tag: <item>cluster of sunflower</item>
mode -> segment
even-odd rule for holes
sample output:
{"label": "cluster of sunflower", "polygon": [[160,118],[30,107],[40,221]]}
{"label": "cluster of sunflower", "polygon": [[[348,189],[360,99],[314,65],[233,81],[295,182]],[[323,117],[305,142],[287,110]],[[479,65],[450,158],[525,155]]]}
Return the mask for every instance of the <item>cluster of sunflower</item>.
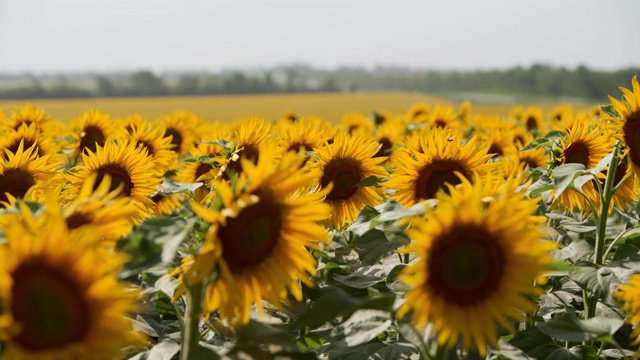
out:
{"label": "cluster of sunflower", "polygon": [[[497,354],[516,333],[513,344],[517,348],[519,334],[535,329],[568,342],[553,326],[559,307],[542,314],[540,303],[551,302],[549,292],[583,285],[566,273],[592,269],[575,260],[568,269],[557,265],[575,254],[575,243],[588,243],[595,268],[609,266],[608,255],[619,262],[624,251],[640,252],[628,239],[636,223],[640,169],[640,87],[634,77],[632,91],[623,88],[625,99],[593,112],[574,115],[572,107],[560,107],[545,117],[539,107],[517,108],[506,117],[473,115],[470,102],[459,107],[416,105],[400,116],[376,112],[372,119],[358,113],[346,114],[338,126],[320,118],[289,115],[271,123],[257,117],[229,124],[207,123],[190,113],[177,112],[152,122],[137,115],[117,120],[98,110],[87,111],[68,124],[52,120],[43,110],[26,105],[1,120],[0,201],[3,242],[0,246],[0,336],[3,357],[21,359],[119,358],[154,354],[153,344],[163,339],[158,330],[139,325],[145,314],[158,310],[158,287],[170,282],[171,313],[179,322],[181,358],[196,358],[208,333],[223,334],[274,314],[288,314],[284,322],[300,331],[298,341],[314,328],[293,310],[299,305],[312,312],[326,311],[314,305],[312,289],[327,290],[339,279],[376,280],[350,289],[348,305],[371,306],[360,298],[388,292],[396,301],[384,308],[394,315],[379,332],[355,345],[389,345],[390,323],[405,321],[434,344],[430,347],[418,340],[414,348],[428,358],[444,358],[448,354]],[[146,230],[161,223],[158,218],[177,224],[178,243],[164,253],[160,273],[150,265],[132,276],[122,270],[137,260],[126,248],[145,241],[155,245],[160,233]],[[629,266],[628,282],[603,295],[617,300],[631,325],[640,323],[640,276]],[[386,246],[374,259],[380,265],[392,265],[405,290],[393,292],[381,282],[391,279],[391,270],[378,277],[369,274],[360,246],[368,235]],[[580,311],[573,324],[597,320],[607,302],[585,284]],[[608,219],[619,213],[633,224],[612,242],[607,236]],[[325,328],[313,352],[331,352],[337,345]],[[562,233],[549,227],[553,219],[573,220],[573,227]],[[386,235],[398,229],[408,241],[388,246]],[[332,308],[327,323],[347,319],[351,315]],[[595,337],[583,341],[600,341],[599,355],[615,342]],[[640,328],[636,327],[626,337],[640,343]],[[344,248],[357,255],[336,260]],[[231,355],[226,348],[212,346],[216,353]],[[397,203],[396,215],[384,210]]]}

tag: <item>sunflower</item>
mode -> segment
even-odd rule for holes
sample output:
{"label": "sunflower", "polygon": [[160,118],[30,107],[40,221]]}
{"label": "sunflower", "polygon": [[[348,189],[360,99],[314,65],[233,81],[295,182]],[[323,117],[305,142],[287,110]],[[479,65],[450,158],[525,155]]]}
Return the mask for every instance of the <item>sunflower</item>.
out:
{"label": "sunflower", "polygon": [[[639,200],[638,191],[640,185],[637,178],[634,174],[632,170],[628,165],[628,154],[624,153],[621,157],[613,180],[613,187],[619,186],[618,190],[614,193],[610,207],[609,212],[611,211],[614,205],[620,209],[629,209],[633,204]],[[606,180],[608,165],[603,171],[598,174],[598,178],[600,182],[601,188],[603,188]],[[598,197],[596,202],[599,207],[599,197]],[[620,185],[621,181],[625,182]]]}
{"label": "sunflower", "polygon": [[333,227],[339,229],[347,223],[352,222],[363,207],[367,204],[379,204],[382,199],[382,189],[374,186],[358,186],[360,182],[372,176],[381,179],[386,178],[388,174],[380,164],[386,161],[387,157],[374,157],[381,147],[378,142],[363,135],[351,136],[341,131],[335,138],[333,143],[316,150],[319,160],[319,164],[322,170],[321,186],[324,188],[332,186],[324,201],[331,206]]}
{"label": "sunflower", "polygon": [[2,138],[0,141],[0,148],[5,149],[13,153],[16,152],[21,142],[22,142],[25,149],[27,149],[35,145],[34,152],[40,157],[50,154],[52,155],[58,152],[59,148],[53,142],[46,132],[41,132],[38,128],[36,123],[31,123],[33,124],[20,126],[17,130],[10,129],[2,134]]}
{"label": "sunflower", "polygon": [[528,132],[532,134],[536,137],[542,136],[546,134],[546,127],[543,121],[542,110],[538,107],[531,107],[521,114],[521,120],[522,124]]}
{"label": "sunflower", "polygon": [[176,153],[171,150],[175,145],[171,143],[171,139],[165,136],[165,130],[160,127],[153,127],[147,123],[145,127],[144,125],[132,127],[131,131],[128,137],[125,138],[141,147],[145,149],[148,155],[152,157],[155,163],[155,169],[161,173],[163,173],[171,168],[175,165],[177,160]]}
{"label": "sunflower", "polygon": [[613,122],[618,133],[622,134],[622,138],[628,153],[629,164],[636,177],[640,176],[640,85],[636,75],[632,80],[632,91],[623,87],[620,88],[624,95],[625,103],[621,102],[609,95],[609,98],[613,105],[615,111],[621,119],[619,119],[607,115],[606,119]]}
{"label": "sunflower", "polygon": [[70,201],[77,197],[84,182],[92,176],[97,176],[93,189],[97,189],[104,178],[110,176],[110,191],[119,189],[121,197],[129,197],[137,207],[137,212],[133,215],[133,220],[140,221],[151,214],[154,204],[151,197],[157,190],[161,182],[161,175],[153,169],[155,165],[152,157],[148,156],[145,150],[132,142],[118,143],[111,141],[106,143],[104,147],[98,146],[96,152],[88,151],[88,154],[82,154],[82,164],[77,165],[63,175],[68,183],[65,188],[62,195],[65,200]]}
{"label": "sunflower", "polygon": [[54,210],[60,209],[69,232],[86,229],[98,235],[100,243],[108,247],[113,247],[120,238],[131,231],[133,224],[132,220],[137,212],[137,208],[128,197],[121,197],[118,190],[110,190],[111,182],[108,174],[100,184],[96,184],[97,173],[96,172],[83,183],[79,193],[73,200],[62,205],[53,199],[48,201],[47,206]]}
{"label": "sunflower", "polygon": [[[98,235],[90,231],[69,232],[62,217],[43,214],[37,219],[9,224],[4,229],[8,241],[0,250],[0,307],[1,311],[0,336],[4,346],[3,357],[10,359],[50,360],[61,359],[111,359],[123,356],[122,348],[134,345],[141,345],[142,335],[133,332],[128,316],[138,309],[137,299],[139,293],[118,282],[117,277],[126,257],[95,247]],[[24,216],[31,216],[27,207],[22,206]],[[37,224],[30,228],[25,224]]]}
{"label": "sunflower", "polygon": [[449,194],[441,191],[437,197],[439,205],[426,216],[412,220],[412,227],[406,232],[413,241],[405,251],[415,253],[419,260],[403,270],[401,280],[411,287],[398,311],[399,318],[411,312],[411,318],[419,328],[424,328],[427,323],[432,323],[437,332],[437,342],[442,346],[453,347],[460,338],[465,349],[476,349],[483,357],[486,353],[487,345],[498,347],[499,327],[515,332],[511,320],[521,319],[521,311],[531,311],[535,309],[528,297],[542,294],[542,290],[533,286],[533,282],[544,274],[545,267],[554,261],[549,252],[555,248],[555,244],[539,240],[544,236],[539,225],[546,218],[532,215],[537,209],[536,200],[524,197],[521,193],[499,192],[487,199],[483,181],[462,181],[458,187],[449,186]]}
{"label": "sunflower", "polygon": [[279,123],[276,130],[282,140],[282,147],[288,151],[297,152],[301,150],[308,151],[313,151],[313,149],[323,146],[325,141],[332,135],[332,126],[328,123],[320,118],[314,117],[309,118],[301,118],[294,122]]}
{"label": "sunflower", "polygon": [[37,186],[42,182],[51,179],[60,167],[60,163],[49,163],[49,154],[39,158],[35,150],[35,144],[25,150],[24,143],[22,140],[17,147],[15,153],[5,149],[4,154],[0,159],[0,207],[6,207],[17,199],[22,198],[27,198],[36,199]]}
{"label": "sunflower", "polygon": [[[634,326],[634,329],[630,336],[633,340],[631,345],[640,345],[640,274],[636,274],[631,276],[625,284],[619,286],[619,290],[611,295],[624,303],[621,308],[623,311],[627,312],[626,322]],[[640,357],[640,349],[637,349],[634,358]]]}
{"label": "sunflower", "polygon": [[130,134],[136,129],[140,128],[145,129],[148,127],[154,127],[154,125],[151,125],[148,120],[140,115],[136,114],[125,118],[116,120],[117,126],[117,137],[125,137]]}
{"label": "sunflower", "polygon": [[525,163],[527,168],[532,169],[539,168],[537,167],[546,168],[549,164],[550,158],[549,154],[546,149],[542,148],[537,148],[526,151],[525,152],[521,151],[524,147],[534,140],[533,135],[527,133],[522,135],[521,141],[519,140],[516,141],[516,147],[518,151],[518,158],[521,163]]}
{"label": "sunflower", "polygon": [[208,285],[205,297],[205,312],[210,313],[219,309],[221,317],[241,325],[249,321],[251,305],[255,304],[261,314],[263,310],[261,301],[265,300],[278,307],[287,302],[287,293],[291,293],[298,301],[302,299],[299,281],[313,287],[310,277],[316,272],[316,260],[305,247],[318,248],[319,244],[329,240],[328,234],[317,222],[329,217],[330,208],[322,200],[327,192],[308,192],[309,184],[317,182],[321,172],[317,169],[299,169],[306,157],[301,153],[286,153],[275,166],[268,156],[261,157],[256,165],[246,159],[242,158],[244,172],[232,188],[226,181],[217,181],[215,185],[223,208],[219,212],[194,203],[194,209],[205,221],[211,224],[203,247],[197,256],[187,258],[181,267],[173,273],[179,275],[179,286],[173,299],[184,293],[187,285],[203,281],[216,270],[219,276]]}
{"label": "sunflower", "polygon": [[157,193],[151,198],[154,203],[154,215],[162,215],[164,214],[169,215],[181,208],[185,197],[180,194],[176,194],[164,195]]}
{"label": "sunflower", "polygon": [[45,113],[43,109],[35,107],[30,104],[27,104],[12,111],[12,113],[7,122],[2,122],[2,130],[9,130],[7,129],[18,130],[22,125],[27,126],[34,124],[39,131],[42,127],[51,122],[51,117]]}
{"label": "sunflower", "polygon": [[174,112],[159,121],[159,124],[165,128],[165,136],[171,138],[171,143],[175,146],[171,149],[180,156],[184,155],[193,147],[201,126],[202,126],[202,120],[195,115],[187,112]]}
{"label": "sunflower", "polygon": [[[585,117],[577,119],[567,133],[566,139],[562,139],[559,146],[555,151],[555,164],[559,165],[571,163],[578,163],[584,165],[585,169],[590,169],[595,167],[603,157],[607,156],[613,150],[615,143],[615,139],[609,126],[604,123],[599,123],[592,125],[591,121]],[[581,210],[586,214],[591,211],[584,197],[572,190],[567,190],[562,193],[554,203],[555,207],[571,211],[575,209]],[[593,201],[599,200],[593,183],[589,182],[582,186],[582,192]]]}
{"label": "sunflower", "polygon": [[488,153],[492,155],[493,158],[517,158],[517,153],[518,151],[515,144],[514,135],[513,131],[510,131],[503,128],[490,128],[485,131],[477,132],[480,142],[489,145]]}
{"label": "sunflower", "polygon": [[[271,125],[260,118],[253,117],[237,124],[233,130],[233,140],[235,145],[237,157],[228,162],[224,175],[227,180],[231,174],[239,174],[243,171],[242,162],[238,160],[241,158],[249,159],[254,164],[258,162],[265,144],[273,142],[279,143],[281,140],[275,138],[271,131]],[[278,153],[273,155],[277,157],[281,154]]]}
{"label": "sunflower", "polygon": [[98,147],[103,147],[107,141],[115,132],[115,127],[109,115],[99,110],[90,110],[82,113],[77,119],[73,120],[70,126],[72,136],[76,142],[76,147],[75,152],[76,156],[90,152],[95,152]]}
{"label": "sunflower", "polygon": [[419,104],[415,104],[411,106],[407,113],[408,121],[415,122],[419,123],[423,122],[427,122],[431,113],[431,108],[425,104],[421,103]]}
{"label": "sunflower", "polygon": [[484,176],[496,171],[499,163],[487,163],[492,156],[488,154],[489,144],[478,145],[477,137],[473,137],[470,141],[463,145],[459,134],[453,130],[437,128],[433,129],[425,129],[419,132],[416,137],[406,144],[406,149],[400,149],[393,154],[392,161],[397,167],[388,180],[384,185],[388,190],[397,191],[391,196],[405,206],[411,206],[423,200],[434,198],[438,191],[447,189],[446,184],[455,185],[461,182],[456,172],[468,179],[472,179],[472,173],[477,172]]}
{"label": "sunflower", "polygon": [[456,113],[453,108],[437,105],[434,110],[431,114],[429,119],[429,123],[431,127],[436,128],[445,128],[456,129],[459,127],[458,120]]}
{"label": "sunflower", "polygon": [[[386,122],[376,128],[374,135],[374,139],[380,144],[380,148],[374,157],[386,156],[390,156],[394,147],[402,141],[402,134],[403,130],[400,124],[397,123],[392,120],[387,120]],[[390,160],[387,160],[387,163],[390,164]]]}
{"label": "sunflower", "polygon": [[356,112],[351,112],[343,115],[342,120],[342,128],[349,134],[355,134],[357,133],[369,135],[372,134],[374,126],[373,122],[366,117],[360,113]]}

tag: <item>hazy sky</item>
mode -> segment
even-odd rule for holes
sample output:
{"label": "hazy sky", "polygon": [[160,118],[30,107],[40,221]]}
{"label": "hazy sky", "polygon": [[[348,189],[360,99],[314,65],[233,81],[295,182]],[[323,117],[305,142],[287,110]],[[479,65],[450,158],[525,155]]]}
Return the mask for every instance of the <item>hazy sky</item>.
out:
{"label": "hazy sky", "polygon": [[463,1],[389,0],[325,0],[321,1],[239,0],[178,1],[142,0],[0,0],[0,72],[51,72],[128,70],[146,68],[157,71],[194,69],[199,70],[268,66],[296,62],[325,67],[344,65],[399,65],[448,69],[497,68],[541,62],[570,67],[582,64],[601,69],[612,69],[628,66],[640,66],[640,0],[467,0]]}

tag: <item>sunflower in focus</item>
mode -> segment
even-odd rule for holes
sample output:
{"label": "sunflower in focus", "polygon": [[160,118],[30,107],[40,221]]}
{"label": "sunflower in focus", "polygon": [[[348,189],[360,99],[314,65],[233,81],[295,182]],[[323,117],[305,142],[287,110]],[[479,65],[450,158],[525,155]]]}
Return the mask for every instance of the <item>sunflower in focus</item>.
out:
{"label": "sunflower in focus", "polygon": [[90,152],[96,152],[97,147],[103,147],[107,141],[115,132],[115,126],[109,115],[99,110],[90,110],[82,113],[77,119],[73,120],[70,126],[72,136],[76,142],[76,147],[75,152],[76,156]]}
{"label": "sunflower in focus", "polygon": [[[123,348],[142,345],[143,335],[134,332],[127,317],[138,310],[138,292],[117,281],[118,273],[127,259],[123,256],[95,247],[98,235],[90,231],[68,231],[64,219],[45,213],[36,219],[8,224],[4,229],[8,241],[0,250],[0,337],[4,346],[3,356],[9,359],[49,360],[60,359],[111,359],[123,357]],[[28,207],[21,206],[25,217],[30,217]]]}
{"label": "sunflower in focus", "polygon": [[23,198],[35,200],[39,195],[38,187],[43,181],[50,180],[60,168],[60,164],[56,163],[51,163],[49,160],[50,154],[39,158],[35,150],[35,144],[28,148],[24,149],[24,142],[20,142],[15,153],[5,149],[3,155],[0,159],[0,207],[7,207],[15,202],[15,200]]}
{"label": "sunflower in focus", "polygon": [[13,130],[17,130],[22,126],[29,126],[34,123],[36,128],[39,131],[49,123],[52,121],[51,117],[45,113],[43,109],[35,107],[30,104],[27,104],[12,111],[11,115],[7,120],[2,122],[1,130],[5,131],[10,129]]}
{"label": "sunflower in focus", "polygon": [[[613,151],[615,144],[615,139],[609,126],[600,122],[594,125],[591,122],[588,118],[582,117],[577,119],[567,133],[566,139],[562,139],[558,148],[555,150],[554,159],[556,165],[560,165],[572,163],[576,163],[584,165],[585,169],[590,169],[595,167],[600,161],[604,157]],[[566,190],[560,194],[558,198],[554,203],[555,207],[571,211],[575,209],[582,210],[585,215],[591,211],[585,198],[576,192],[571,190]],[[593,183],[589,182],[582,186],[582,192],[593,201],[598,201],[597,193]]]}
{"label": "sunflower in focus", "polygon": [[130,198],[137,209],[136,213],[132,217],[135,222],[139,222],[151,214],[154,204],[151,197],[157,190],[161,183],[161,175],[154,169],[155,165],[153,160],[144,149],[132,142],[118,143],[111,141],[106,143],[104,147],[98,146],[96,152],[88,151],[88,154],[82,154],[82,164],[74,166],[69,172],[65,173],[64,177],[68,183],[63,190],[62,197],[65,201],[70,201],[77,197],[81,190],[85,181],[93,176],[97,177],[92,190],[97,190],[103,180],[108,176],[110,183],[109,191],[119,190],[119,196]]}
{"label": "sunflower in focus", "polygon": [[[640,274],[636,274],[631,276],[625,284],[619,286],[619,290],[613,293],[612,296],[623,302],[621,309],[627,313],[626,322],[634,326],[634,329],[630,336],[632,340],[632,345],[640,345]],[[634,358],[640,357],[640,348],[634,353]]]}
{"label": "sunflower in focus", "polygon": [[[305,159],[304,153],[285,153],[275,166],[268,156],[261,157],[255,165],[247,159],[242,158],[244,172],[233,187],[226,181],[217,181],[215,185],[222,207],[219,211],[194,204],[195,211],[207,222],[211,224],[203,247],[197,256],[186,258],[182,266],[174,272],[180,284],[173,299],[184,293],[187,285],[204,281],[216,270],[219,276],[208,285],[205,297],[205,312],[210,313],[219,309],[221,317],[239,325],[246,324],[249,320],[252,304],[256,305],[261,315],[263,311],[261,300],[265,300],[278,307],[287,302],[288,293],[298,300],[302,299],[300,282],[310,286],[314,284],[310,278],[316,271],[316,260],[305,247],[318,248],[319,244],[329,240],[328,234],[317,222],[329,217],[330,207],[322,202],[326,192],[309,192],[309,184],[317,183],[320,173],[319,169],[300,169]],[[275,150],[271,147],[265,151]]]}
{"label": "sunflower in focus", "polygon": [[476,349],[482,357],[486,355],[487,346],[498,347],[499,328],[515,331],[511,321],[521,319],[523,311],[533,311],[535,307],[528,296],[538,296],[544,292],[532,284],[544,275],[545,267],[555,261],[548,253],[557,246],[553,243],[539,240],[544,236],[540,226],[546,218],[532,215],[537,209],[536,200],[524,197],[521,193],[499,192],[487,199],[483,181],[462,181],[458,187],[449,186],[449,194],[441,191],[437,197],[439,205],[426,216],[412,219],[412,227],[407,230],[407,234],[413,241],[405,251],[417,254],[418,261],[407,267],[399,278],[411,288],[398,312],[400,318],[410,313],[412,321],[421,329],[431,322],[437,331],[437,342],[442,346],[453,347],[460,339],[465,349]]}
{"label": "sunflower in focus", "polygon": [[379,204],[382,199],[382,189],[374,186],[357,186],[360,182],[372,176],[382,179],[386,178],[388,174],[381,164],[386,161],[387,157],[374,157],[381,147],[378,142],[363,135],[351,136],[341,131],[335,138],[333,143],[316,150],[319,160],[319,165],[322,170],[321,185],[324,189],[330,186],[330,190],[325,199],[332,209],[332,216],[333,228],[340,229],[347,223],[351,223],[366,204]]}
{"label": "sunflower in focus", "polygon": [[616,131],[622,135],[622,139],[627,150],[628,156],[629,164],[636,177],[640,177],[640,85],[636,75],[632,80],[632,91],[623,87],[620,88],[624,95],[624,102],[619,101],[611,96],[609,98],[614,107],[614,111],[619,115],[620,119],[607,115],[606,119],[614,123]]}
{"label": "sunflower in focus", "polygon": [[409,207],[424,200],[435,198],[436,193],[440,190],[447,191],[447,184],[454,185],[458,184],[462,181],[455,173],[459,173],[471,181],[473,172],[477,172],[483,177],[498,170],[498,163],[487,163],[492,156],[488,154],[489,144],[478,145],[477,137],[473,137],[469,142],[462,144],[461,136],[453,130],[436,128],[422,130],[407,144],[405,149],[400,149],[393,154],[392,161],[396,167],[389,180],[384,185],[387,189],[395,192],[391,197],[399,201],[402,205]]}

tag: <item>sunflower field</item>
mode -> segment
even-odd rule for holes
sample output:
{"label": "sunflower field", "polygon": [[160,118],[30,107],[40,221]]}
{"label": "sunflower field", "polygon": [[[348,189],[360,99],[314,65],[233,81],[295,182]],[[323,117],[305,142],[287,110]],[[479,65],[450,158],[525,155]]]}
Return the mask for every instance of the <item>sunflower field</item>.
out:
{"label": "sunflower field", "polygon": [[272,120],[255,117],[225,123],[205,121],[190,112],[174,112],[155,120],[136,115],[118,118],[92,108],[67,122],[52,119],[43,109],[26,104],[0,113],[0,322],[0,357],[4,359],[473,359],[629,359],[640,356],[640,83],[633,77],[630,88],[610,96],[610,103],[582,113],[566,105],[544,113],[539,106],[517,107],[501,115],[476,114],[470,102],[455,106],[417,103],[404,113],[344,114],[339,122],[291,113]]}

